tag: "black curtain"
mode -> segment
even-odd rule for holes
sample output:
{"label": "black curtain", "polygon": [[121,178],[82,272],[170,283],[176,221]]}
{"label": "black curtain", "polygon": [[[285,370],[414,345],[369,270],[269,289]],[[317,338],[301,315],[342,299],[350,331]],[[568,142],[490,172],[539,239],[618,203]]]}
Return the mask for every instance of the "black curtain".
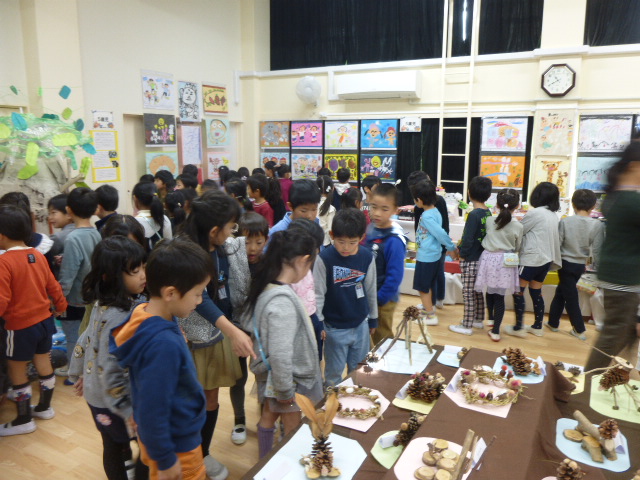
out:
{"label": "black curtain", "polygon": [[598,46],[640,43],[640,0],[587,0],[584,41],[585,45]]}
{"label": "black curtain", "polygon": [[453,13],[453,19],[452,44],[451,57],[461,56],[466,56],[470,55],[472,30],[473,26],[473,14],[474,0],[454,0]]}
{"label": "black curtain", "polygon": [[544,0],[483,0],[481,5],[480,20],[479,54],[489,54],[531,51],[540,47]]}
{"label": "black curtain", "polygon": [[420,133],[399,133],[398,143],[397,162],[398,178],[403,180],[399,186],[402,196],[402,205],[406,205],[414,203],[406,183],[406,179],[411,172],[419,170],[425,171],[435,183],[437,176],[439,119],[435,119],[422,119]]}

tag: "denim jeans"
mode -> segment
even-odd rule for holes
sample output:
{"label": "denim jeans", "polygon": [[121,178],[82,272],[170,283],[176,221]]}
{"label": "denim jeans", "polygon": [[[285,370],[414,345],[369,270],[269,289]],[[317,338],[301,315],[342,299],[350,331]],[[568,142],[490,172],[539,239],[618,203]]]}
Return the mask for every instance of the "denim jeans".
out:
{"label": "denim jeans", "polygon": [[433,299],[435,304],[436,301],[440,301],[444,300],[446,291],[445,292],[446,284],[445,273],[444,266],[445,268],[446,253],[442,253],[438,266],[438,272],[436,278],[436,286]]}
{"label": "denim jeans", "polygon": [[325,386],[333,386],[341,382],[345,365],[346,363],[349,372],[357,368],[358,364],[365,358],[369,350],[370,342],[368,321],[364,320],[359,326],[347,329],[342,329],[334,328],[325,322],[326,339],[324,347],[325,367]]}
{"label": "denim jeans", "polygon": [[64,317],[57,318],[60,322],[66,339],[67,357],[67,367],[69,366],[75,346],[79,337],[79,328],[85,312],[85,307],[77,307],[69,306]]}

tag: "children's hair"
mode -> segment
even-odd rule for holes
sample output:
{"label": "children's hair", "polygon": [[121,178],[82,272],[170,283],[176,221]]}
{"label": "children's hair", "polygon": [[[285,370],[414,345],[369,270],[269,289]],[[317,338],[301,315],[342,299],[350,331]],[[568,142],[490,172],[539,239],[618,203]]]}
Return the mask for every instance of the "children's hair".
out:
{"label": "children's hair", "polygon": [[241,218],[239,222],[239,231],[243,237],[253,237],[262,236],[268,239],[269,230],[269,226],[265,217],[255,212],[251,211],[245,213]]}
{"label": "children's hair", "polygon": [[224,165],[223,165],[218,168],[218,174],[220,181],[220,185],[223,186],[225,181],[227,180],[226,176],[229,171],[228,167]]}
{"label": "children's hair", "polygon": [[360,189],[350,187],[345,190],[341,196],[341,203],[340,208],[359,208],[358,203],[362,202],[363,198],[363,195]]}
{"label": "children's hair", "polygon": [[247,184],[253,192],[259,191],[261,196],[268,200],[270,190],[269,185],[269,179],[263,174],[254,174],[247,178]]}
{"label": "children's hair", "polygon": [[203,181],[202,186],[202,191],[217,190],[218,190],[218,185],[216,181],[212,179],[207,179]]}
{"label": "children's hair", "polygon": [[180,190],[184,198],[185,202],[183,205],[183,208],[188,211],[190,211],[190,207],[191,203],[194,199],[198,197],[198,195],[195,189],[193,188],[185,188]]}
{"label": "children's hair", "polygon": [[100,307],[114,307],[127,311],[132,307],[133,299],[125,288],[123,274],[129,274],[143,266],[146,260],[146,252],[141,245],[122,235],[115,235],[104,239],[96,245],[91,257],[91,270],[84,279],[82,286],[82,292],[84,303],[91,304],[97,301]]}
{"label": "children's hair", "polygon": [[469,183],[469,194],[472,199],[478,202],[482,202],[483,203],[487,201],[491,195],[491,193],[493,186],[491,181],[488,177],[480,176],[475,176]]}
{"label": "children's hair", "polygon": [[597,196],[592,190],[586,189],[578,189],[573,193],[571,201],[574,209],[582,211],[588,211],[594,208],[596,204],[597,200]]}
{"label": "children's hair", "polygon": [[424,180],[426,180],[430,181],[430,179],[427,173],[423,171],[419,170],[411,172],[407,178],[407,186],[408,186],[410,190],[412,186]]}
{"label": "children's hair", "polygon": [[158,170],[155,175],[153,179],[160,179],[165,185],[168,192],[174,189],[176,185],[175,179],[172,173],[167,170]]}
{"label": "children's hair", "polygon": [[540,182],[533,190],[530,197],[530,203],[534,208],[541,207],[546,207],[553,212],[560,210],[559,195],[559,189],[555,184],[548,182]]}
{"label": "children's hair", "polygon": [[346,208],[342,207],[336,214],[331,225],[331,231],[334,238],[360,238],[366,233],[366,219],[365,215],[361,210],[354,208]]}
{"label": "children's hair", "polygon": [[183,186],[186,188],[193,188],[193,189],[197,188],[198,184],[198,182],[197,177],[195,177],[191,175],[186,174],[182,174],[177,177],[176,181],[178,180],[182,182]]}
{"label": "children's hair", "polygon": [[500,211],[495,221],[497,231],[503,228],[511,222],[512,218],[511,210],[512,210],[518,207],[520,199],[519,194],[515,189],[502,189],[497,195],[497,206]]}
{"label": "children's hair", "polygon": [[380,178],[374,175],[369,175],[363,179],[362,182],[362,188],[367,188],[371,190],[375,187],[381,184],[382,182]]}
{"label": "children's hair", "polygon": [[277,169],[279,179],[280,178],[285,178],[285,174],[291,173],[291,169],[289,165],[287,164],[281,164]]}
{"label": "children's hair", "polygon": [[237,171],[233,170],[228,170],[228,171],[225,175],[225,183],[232,180],[241,180],[241,177]]}
{"label": "children's hair", "polygon": [[332,175],[331,171],[330,169],[326,167],[323,167],[318,170],[317,175],[318,177],[323,176],[327,176],[331,177]]}
{"label": "children's hair", "polygon": [[153,183],[154,181],[154,176],[150,174],[143,174],[139,179],[139,183]]}
{"label": "children's hair", "polygon": [[332,180],[330,176],[324,175],[319,175],[317,178],[316,183],[322,195],[326,195],[326,198],[320,209],[318,213],[319,216],[323,216],[327,214],[332,204],[333,200],[333,196],[335,192]]}
{"label": "children's hair", "polygon": [[4,204],[0,205],[0,234],[4,235],[10,239],[9,240],[29,242],[32,234],[32,221],[30,215],[28,215],[24,208],[17,205],[8,204]]}
{"label": "children's hair", "polygon": [[22,209],[31,217],[30,201],[27,195],[22,192],[16,191],[12,192],[8,192],[0,198],[0,205],[13,205],[18,207]]}
{"label": "children's hair", "polygon": [[400,202],[399,196],[399,192],[396,187],[392,184],[388,183],[383,183],[377,187],[372,193],[372,197],[377,196],[387,198],[393,200],[394,206],[398,206]]}
{"label": "children's hair", "polygon": [[315,182],[305,179],[294,181],[290,188],[289,197],[289,201],[291,204],[291,208],[294,209],[302,205],[311,204],[319,204],[321,197],[320,191]]}
{"label": "children's hair", "polygon": [[87,187],[79,187],[72,190],[67,197],[67,206],[73,214],[82,219],[88,219],[95,214],[98,204],[98,196],[96,192]]}
{"label": "children's hair", "polygon": [[317,250],[321,248],[324,242],[325,234],[321,226],[315,222],[305,218],[300,218],[293,220],[289,226],[288,230],[293,231],[299,230],[304,231],[312,236],[315,242]]}
{"label": "children's hair", "polygon": [[280,183],[275,177],[266,177],[268,184],[268,194],[265,198],[273,210],[274,214],[274,223],[279,222],[286,214],[286,207],[282,195],[282,191]]}
{"label": "children's hair", "polygon": [[154,221],[160,226],[161,233],[163,237],[168,232],[164,232],[164,208],[157,194],[157,189],[154,183],[138,183],[133,187],[132,195],[137,199],[141,206],[148,208]]}
{"label": "children's hair", "polygon": [[141,224],[132,215],[125,215],[117,214],[109,217],[101,231],[102,239],[117,235],[126,236],[132,235],[135,239],[143,248],[147,249],[149,245],[145,238],[145,231]]}
{"label": "children's hair", "polygon": [[59,194],[50,198],[47,204],[47,208],[50,209],[61,212],[66,214],[67,194]]}
{"label": "children's hair", "polygon": [[276,162],[272,161],[269,161],[265,163],[264,166],[265,171],[269,170],[269,172],[270,170],[275,177],[276,174],[276,170],[277,166]]}
{"label": "children's hair", "polygon": [[300,228],[295,228],[277,232],[273,234],[262,261],[259,265],[250,287],[246,305],[249,314],[253,313],[259,296],[269,284],[276,280],[281,273],[284,265],[292,263],[297,257],[304,256],[309,256],[312,263],[315,259],[317,247],[316,242],[310,234]]}
{"label": "children's hair", "polygon": [[339,183],[346,183],[349,181],[350,177],[350,172],[348,168],[344,167],[337,169],[336,175]]}
{"label": "children's hair", "polygon": [[164,239],[158,242],[149,256],[146,266],[147,289],[151,297],[161,297],[161,288],[171,286],[176,288],[180,295],[184,295],[194,287],[214,277],[214,265],[210,254],[191,240],[183,237],[178,237],[170,240]]}
{"label": "children's hair", "polygon": [[197,179],[199,171],[196,165],[188,164],[183,166],[182,175],[189,175],[194,177]]}
{"label": "children's hair", "polygon": [[430,181],[425,179],[411,185],[410,190],[411,194],[414,199],[418,199],[422,201],[425,206],[434,206],[437,200],[436,188],[434,184]]}
{"label": "children's hair", "polygon": [[636,141],[632,141],[624,150],[620,159],[610,167],[607,173],[607,179],[608,185],[604,188],[607,194],[611,193],[617,189],[621,177],[627,170],[631,162],[636,162],[640,161],[640,142]]}
{"label": "children's hair", "polygon": [[107,184],[99,186],[95,191],[97,195],[97,199],[98,203],[105,211],[110,212],[116,211],[118,207],[119,201],[119,197],[118,190],[114,187],[110,185]]}
{"label": "children's hair", "polygon": [[186,201],[182,190],[176,190],[176,191],[168,193],[165,199],[164,203],[166,210],[170,213],[173,218],[173,223],[174,227],[179,226],[185,220],[187,215],[185,209]]}
{"label": "children's hair", "polygon": [[242,180],[246,180],[250,175],[249,171],[247,167],[240,167],[238,170],[238,174]]}
{"label": "children's hair", "polygon": [[210,232],[215,226],[222,230],[228,222],[237,222],[240,216],[240,208],[238,202],[222,191],[208,191],[191,202],[191,212],[187,218],[183,225],[183,232],[199,245],[208,253],[210,250]]}
{"label": "children's hair", "polygon": [[254,168],[251,173],[252,175],[261,174],[265,174],[265,170],[263,168],[257,167],[259,168]]}
{"label": "children's hair", "polygon": [[225,187],[226,192],[240,202],[245,210],[246,211],[250,211],[254,209],[251,202],[247,196],[246,187],[247,184],[241,180],[237,179],[233,179],[225,183],[224,187]]}

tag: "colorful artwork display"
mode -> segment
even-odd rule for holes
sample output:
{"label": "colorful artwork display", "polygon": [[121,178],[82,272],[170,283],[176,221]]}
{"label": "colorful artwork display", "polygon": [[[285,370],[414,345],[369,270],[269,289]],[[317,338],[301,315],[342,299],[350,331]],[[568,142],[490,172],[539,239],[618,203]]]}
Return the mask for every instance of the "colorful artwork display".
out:
{"label": "colorful artwork display", "polygon": [[220,180],[218,170],[222,165],[230,167],[231,161],[231,155],[229,151],[225,150],[208,150],[207,153],[207,170],[209,179]]}
{"label": "colorful artwork display", "polygon": [[213,119],[206,118],[206,133],[207,145],[210,147],[229,145],[230,136],[229,131],[229,123],[227,119],[211,118]]}
{"label": "colorful artwork display", "polygon": [[322,166],[322,154],[308,153],[293,153],[291,156],[291,163],[292,177],[294,180],[303,179],[308,179],[315,180],[317,177],[317,172]]}
{"label": "colorful artwork display", "polygon": [[143,121],[145,130],[146,146],[155,146],[176,145],[176,132],[175,117],[171,114],[149,114],[145,113],[143,116]]}
{"label": "colorful artwork display", "polygon": [[368,154],[362,154],[360,165],[360,178],[362,179],[368,176],[373,175],[377,176],[384,182],[395,182],[397,178],[397,155],[394,153],[384,153]]}
{"label": "colorful artwork display", "polygon": [[397,141],[398,119],[383,119],[381,120],[361,120],[361,149],[397,149]]}
{"label": "colorful artwork display", "polygon": [[528,118],[483,118],[482,123],[482,136],[481,151],[520,151],[524,152],[526,148],[526,143],[528,123]]}
{"label": "colorful artwork display", "polygon": [[604,192],[607,185],[607,174],[610,167],[619,160],[619,157],[614,157],[610,156],[606,157],[590,157],[579,156],[577,160],[576,177],[576,189],[590,189],[596,192]]}
{"label": "colorful artwork display", "polygon": [[481,155],[480,175],[485,176],[491,179],[494,188],[513,188],[520,189],[523,187],[525,166],[525,156],[491,156]]}
{"label": "colorful artwork display", "polygon": [[228,104],[226,87],[203,83],[202,87],[203,103],[204,114],[228,114]]}
{"label": "colorful artwork display", "polygon": [[201,166],[202,162],[201,125],[181,125],[179,138],[180,144],[181,161],[183,165],[191,164]]}
{"label": "colorful artwork display", "polygon": [[261,147],[290,147],[289,136],[289,122],[264,121],[266,122],[260,122],[260,141]]}
{"label": "colorful artwork display", "polygon": [[324,154],[324,166],[330,170],[332,179],[336,180],[337,178],[336,173],[339,168],[348,168],[350,171],[350,181],[355,182],[358,180],[358,154]]}
{"label": "colorful artwork display", "polygon": [[174,87],[173,75],[154,72],[143,72],[141,76],[142,83],[143,103],[143,109],[174,110],[175,106]]}
{"label": "colorful artwork display", "polygon": [[539,117],[538,126],[536,130],[536,138],[537,144],[536,151],[538,155],[570,155],[572,150],[572,146],[574,135],[574,128],[575,116],[573,112],[545,112]]}
{"label": "colorful artwork display", "polygon": [[263,167],[267,162],[272,161],[278,164],[289,164],[290,154],[288,151],[267,151],[260,153],[260,163]]}
{"label": "colorful artwork display", "polygon": [[200,89],[197,83],[185,81],[178,81],[178,103],[180,120],[184,122],[200,122],[200,102],[199,95]]}
{"label": "colorful artwork display", "polygon": [[177,176],[179,172],[178,159],[178,155],[177,151],[165,151],[161,152],[145,152],[146,159],[147,173],[154,175],[160,170],[166,170],[170,172],[175,176]]}
{"label": "colorful artwork display", "polygon": [[294,148],[307,147],[318,148],[322,148],[324,139],[323,132],[323,122],[291,122],[291,147]]}
{"label": "colorful artwork display", "polygon": [[556,158],[538,158],[535,163],[535,168],[533,173],[534,177],[534,184],[536,185],[542,182],[549,182],[557,185],[560,192],[560,198],[567,198],[570,171],[571,167],[571,162],[565,158],[558,157]]}
{"label": "colorful artwork display", "polygon": [[93,122],[93,129],[113,129],[114,125],[113,112],[111,111],[96,110],[92,110]]}
{"label": "colorful artwork display", "polygon": [[358,121],[325,121],[325,149],[344,149],[349,150],[358,148]]}
{"label": "colorful artwork display", "polygon": [[633,118],[631,115],[625,116],[580,116],[580,122],[578,148],[578,152],[615,152],[622,151],[629,144],[631,134]]}
{"label": "colorful artwork display", "polygon": [[93,155],[92,169],[93,173],[93,181],[96,183],[120,181],[120,163],[118,141],[118,132],[113,130],[90,130],[90,134],[93,140],[93,145],[96,151]]}

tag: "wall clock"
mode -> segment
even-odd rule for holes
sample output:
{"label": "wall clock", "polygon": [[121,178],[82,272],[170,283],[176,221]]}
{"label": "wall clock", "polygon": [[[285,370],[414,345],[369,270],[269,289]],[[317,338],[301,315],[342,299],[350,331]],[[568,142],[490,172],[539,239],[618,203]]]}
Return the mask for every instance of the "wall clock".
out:
{"label": "wall clock", "polygon": [[566,64],[553,64],[542,74],[541,87],[550,97],[561,97],[567,94],[567,93],[575,87],[576,72]]}

